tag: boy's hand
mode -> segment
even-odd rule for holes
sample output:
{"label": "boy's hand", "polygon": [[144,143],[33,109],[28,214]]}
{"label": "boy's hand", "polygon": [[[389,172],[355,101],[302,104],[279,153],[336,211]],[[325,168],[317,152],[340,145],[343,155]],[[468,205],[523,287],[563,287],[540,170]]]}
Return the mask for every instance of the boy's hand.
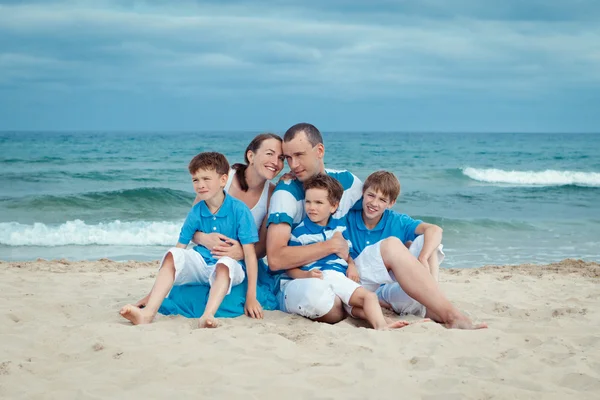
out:
{"label": "boy's hand", "polygon": [[333,245],[333,250],[332,254],[336,254],[339,257],[345,260],[349,257],[349,251],[348,244],[346,240],[340,232],[335,232],[331,239],[327,240]]}
{"label": "boy's hand", "polygon": [[143,308],[147,305],[150,295],[149,293],[148,295],[147,295],[136,303],[135,306],[139,308]]}
{"label": "boy's hand", "polygon": [[308,271],[308,278],[312,278],[323,279],[323,274],[321,270],[317,269],[313,269],[313,270]]}
{"label": "boy's hand", "polygon": [[247,297],[244,308],[245,312],[246,315],[251,318],[262,319],[263,317],[263,311],[262,307],[256,298],[249,298]]}
{"label": "boy's hand", "polygon": [[419,256],[418,259],[418,261],[428,270],[426,271],[430,271],[430,267],[428,262],[428,258],[427,258],[423,256]]}
{"label": "boy's hand", "polygon": [[346,276],[350,279],[357,283],[360,283],[360,277],[356,268],[356,267],[349,265],[347,269],[347,271]]}
{"label": "boy's hand", "polygon": [[239,242],[233,239],[228,238],[223,235],[219,235],[224,238],[215,246],[211,248],[211,254],[216,257],[222,257],[227,256],[232,258],[237,261],[244,260],[244,254],[242,246]]}

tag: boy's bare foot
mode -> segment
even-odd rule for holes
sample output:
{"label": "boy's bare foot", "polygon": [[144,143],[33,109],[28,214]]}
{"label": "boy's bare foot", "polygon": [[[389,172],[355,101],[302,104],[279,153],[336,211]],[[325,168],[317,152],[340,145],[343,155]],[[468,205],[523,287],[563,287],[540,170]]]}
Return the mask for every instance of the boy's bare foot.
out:
{"label": "boy's bare foot", "polygon": [[201,328],[214,328],[218,327],[218,322],[217,320],[214,316],[210,315],[206,315],[208,316],[203,316],[199,319],[198,323],[198,327]]}
{"label": "boy's bare foot", "polygon": [[141,309],[135,306],[130,304],[123,307],[120,311],[120,315],[127,319],[134,325],[145,324],[151,323],[154,317],[146,313]]}
{"label": "boy's bare foot", "polygon": [[448,322],[443,324],[446,328],[451,329],[463,329],[467,330],[484,329],[489,327],[486,323],[475,324],[465,315],[460,314],[453,318]]}

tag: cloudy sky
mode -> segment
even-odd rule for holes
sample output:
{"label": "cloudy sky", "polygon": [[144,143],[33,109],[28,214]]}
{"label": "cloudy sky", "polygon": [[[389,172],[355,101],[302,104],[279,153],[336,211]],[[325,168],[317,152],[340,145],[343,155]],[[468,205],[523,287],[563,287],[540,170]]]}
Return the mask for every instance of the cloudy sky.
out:
{"label": "cloudy sky", "polygon": [[326,131],[503,131],[600,132],[600,3],[595,0],[402,0],[148,1],[70,1],[0,1],[0,130],[274,130],[280,132],[298,121],[309,121]]}

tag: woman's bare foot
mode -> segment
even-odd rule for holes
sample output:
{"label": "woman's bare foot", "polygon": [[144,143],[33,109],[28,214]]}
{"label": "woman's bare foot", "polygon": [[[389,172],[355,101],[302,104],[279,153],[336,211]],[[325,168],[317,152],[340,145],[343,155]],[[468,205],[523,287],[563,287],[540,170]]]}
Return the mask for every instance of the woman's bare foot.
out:
{"label": "woman's bare foot", "polygon": [[123,307],[120,311],[120,315],[127,319],[134,325],[145,324],[151,323],[154,317],[153,315],[149,315],[139,308],[135,306],[130,304]]}
{"label": "woman's bare foot", "polygon": [[198,322],[198,327],[201,328],[214,328],[218,327],[218,322],[216,318],[212,315],[205,315],[200,318]]}

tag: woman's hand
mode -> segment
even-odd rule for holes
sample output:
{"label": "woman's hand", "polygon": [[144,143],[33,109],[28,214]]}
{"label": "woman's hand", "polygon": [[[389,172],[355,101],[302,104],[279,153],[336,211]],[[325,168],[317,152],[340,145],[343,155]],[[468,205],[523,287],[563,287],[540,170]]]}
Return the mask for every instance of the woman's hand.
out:
{"label": "woman's hand", "polygon": [[239,242],[235,240],[219,234],[222,237],[217,245],[209,248],[207,247],[211,252],[214,257],[222,257],[226,256],[238,261],[244,260],[244,254],[242,246]]}

